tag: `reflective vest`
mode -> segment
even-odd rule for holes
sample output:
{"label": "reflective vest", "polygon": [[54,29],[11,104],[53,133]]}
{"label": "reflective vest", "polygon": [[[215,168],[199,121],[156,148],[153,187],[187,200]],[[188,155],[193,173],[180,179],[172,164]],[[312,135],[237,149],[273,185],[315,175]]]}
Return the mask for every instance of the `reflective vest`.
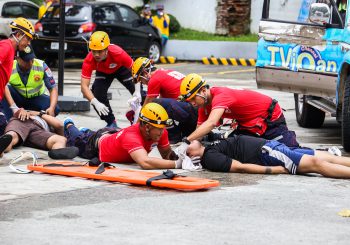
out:
{"label": "reflective vest", "polygon": [[22,81],[20,75],[18,74],[17,67],[17,61],[15,60],[13,64],[13,67],[12,72],[9,83],[16,91],[24,97],[27,98],[31,98],[42,95],[45,91],[45,84],[43,79],[44,77],[44,68],[43,63],[45,62],[37,59],[34,59],[32,67],[28,77],[28,80],[26,86]]}
{"label": "reflective vest", "polygon": [[347,4],[346,3],[342,3],[342,2],[339,4],[338,11],[342,12],[340,11],[346,11],[347,9]]}

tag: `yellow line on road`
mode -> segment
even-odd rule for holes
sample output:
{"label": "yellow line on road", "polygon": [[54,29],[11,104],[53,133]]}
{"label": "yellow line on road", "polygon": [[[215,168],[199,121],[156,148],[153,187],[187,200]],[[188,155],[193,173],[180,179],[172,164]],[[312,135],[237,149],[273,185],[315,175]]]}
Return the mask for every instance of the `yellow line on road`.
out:
{"label": "yellow line on road", "polygon": [[237,73],[244,73],[251,72],[255,71],[255,67],[254,69],[237,70],[229,71],[217,72],[217,74],[222,74]]}
{"label": "yellow line on road", "polygon": [[219,72],[203,73],[198,73],[198,74],[203,76],[204,75],[210,75],[217,74],[221,75],[233,73],[246,73],[255,71],[255,69],[244,69],[246,70],[241,70],[227,71]]}

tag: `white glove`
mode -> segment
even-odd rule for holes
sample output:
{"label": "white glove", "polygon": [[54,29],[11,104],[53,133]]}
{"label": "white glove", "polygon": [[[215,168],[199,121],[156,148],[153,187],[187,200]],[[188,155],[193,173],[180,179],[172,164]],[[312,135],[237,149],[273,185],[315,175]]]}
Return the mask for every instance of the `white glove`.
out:
{"label": "white glove", "polygon": [[186,153],[186,152],[189,146],[187,143],[183,142],[175,149],[175,153],[180,156],[180,155],[184,155],[185,157]]}
{"label": "white glove", "polygon": [[180,157],[176,160],[175,161],[175,168],[177,169],[181,169],[182,167],[182,163],[184,159],[185,158]]}
{"label": "white glove", "polygon": [[[182,162],[182,169],[184,170],[188,170],[192,171],[201,170],[202,168],[201,164],[200,163],[200,159],[199,157],[195,157],[191,159],[188,156],[186,156],[184,160]],[[196,161],[196,165],[195,163],[192,159],[193,159]],[[199,158],[199,163],[198,161]]]}
{"label": "white glove", "polygon": [[142,100],[141,93],[141,84],[135,84],[135,91],[132,96],[135,97],[137,97],[141,103]]}
{"label": "white glove", "polygon": [[127,102],[131,109],[136,112],[141,105],[141,99],[136,96],[134,96],[127,101]]}
{"label": "white glove", "polygon": [[97,111],[97,112],[100,116],[105,115],[105,116],[108,115],[109,112],[109,108],[107,106],[100,102],[95,98],[93,98],[90,103],[92,104]]}

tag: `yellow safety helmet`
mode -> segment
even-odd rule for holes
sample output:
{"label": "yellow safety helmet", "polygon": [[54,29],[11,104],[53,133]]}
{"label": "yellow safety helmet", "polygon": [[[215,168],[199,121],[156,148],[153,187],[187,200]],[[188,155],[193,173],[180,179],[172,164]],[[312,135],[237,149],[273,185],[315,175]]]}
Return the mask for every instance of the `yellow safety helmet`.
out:
{"label": "yellow safety helmet", "polygon": [[36,38],[35,30],[33,24],[29,21],[26,19],[22,17],[18,17],[9,24],[9,25],[12,29],[16,29],[22,31],[26,35],[31,38],[31,39]]}
{"label": "yellow safety helmet", "polygon": [[97,50],[95,51],[107,49],[110,44],[110,40],[109,37],[107,33],[102,31],[95,31],[91,36],[89,42],[89,48],[92,50]]}
{"label": "yellow safety helmet", "polygon": [[133,64],[132,69],[132,76],[137,82],[140,76],[140,75],[144,69],[144,68],[148,66],[152,63],[150,59],[143,57],[138,57]]}
{"label": "yellow safety helmet", "polygon": [[182,98],[187,101],[193,98],[199,90],[201,88],[206,85],[206,83],[199,74],[192,73],[188,75],[182,80],[180,87],[180,93]]}
{"label": "yellow safety helmet", "polygon": [[166,111],[161,105],[157,103],[152,102],[147,104],[141,109],[139,116],[140,120],[152,125],[153,126],[159,128],[164,128],[169,125],[168,115]]}

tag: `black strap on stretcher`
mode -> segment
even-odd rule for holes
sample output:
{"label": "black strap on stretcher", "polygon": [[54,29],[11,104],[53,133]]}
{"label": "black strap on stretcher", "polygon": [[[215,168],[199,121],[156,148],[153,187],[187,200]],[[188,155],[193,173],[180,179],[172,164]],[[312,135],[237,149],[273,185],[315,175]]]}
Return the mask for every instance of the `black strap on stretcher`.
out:
{"label": "black strap on stretcher", "polygon": [[96,169],[95,174],[100,174],[104,172],[106,167],[116,167],[112,165],[112,164],[104,162],[99,161],[98,158],[94,158],[89,161],[88,162],[81,165],[79,164],[68,164],[52,163],[43,165],[43,167],[79,167],[86,166],[88,163],[88,166],[98,166],[97,171]]}
{"label": "black strap on stretcher", "polygon": [[152,181],[156,180],[167,179],[172,179],[178,175],[176,174],[172,171],[168,169],[169,170],[163,171],[163,173],[161,175],[155,176],[151,178],[150,178],[146,181],[146,185],[151,187]]}
{"label": "black strap on stretcher", "polygon": [[105,170],[105,168],[110,167],[116,168],[112,164],[104,162],[101,162],[96,171],[95,170],[95,174],[100,174],[104,172]]}
{"label": "black strap on stretcher", "polygon": [[63,164],[55,163],[51,163],[49,164],[44,164],[43,167],[81,167],[86,165],[86,163],[82,164],[83,165],[77,164]]}

